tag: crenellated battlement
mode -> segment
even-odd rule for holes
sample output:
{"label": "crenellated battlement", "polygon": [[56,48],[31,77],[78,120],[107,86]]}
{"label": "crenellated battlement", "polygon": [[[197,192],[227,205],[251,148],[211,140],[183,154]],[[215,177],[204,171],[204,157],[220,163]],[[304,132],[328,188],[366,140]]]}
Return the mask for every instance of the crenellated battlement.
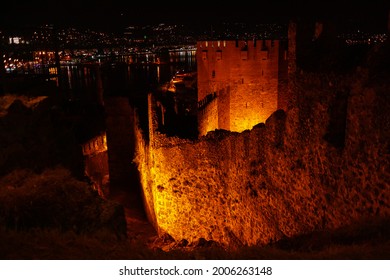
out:
{"label": "crenellated battlement", "polygon": [[107,146],[106,133],[102,133],[102,134],[95,137],[90,140],[82,145],[82,151],[84,156],[92,156],[102,152],[106,152],[107,150]]}
{"label": "crenellated battlement", "polygon": [[216,98],[217,98],[216,92],[212,92],[214,93],[211,93],[205,96],[202,100],[198,101],[198,110],[201,111],[205,108],[206,108],[207,105]]}
{"label": "crenellated battlement", "polygon": [[[388,175],[385,169],[377,166],[386,166],[386,158],[378,155],[385,154],[387,134],[383,128],[389,119],[373,112],[386,110],[385,94],[373,88],[357,88],[345,99],[345,83],[339,83],[337,79],[320,74],[299,74],[290,85],[295,95],[300,94],[300,99],[293,99],[292,108],[286,111],[278,109],[262,124],[240,133],[217,129],[196,140],[186,140],[175,137],[169,137],[156,131],[156,102],[150,93],[148,100],[150,131],[148,142],[138,127],[135,159],[140,175],[145,208],[148,217],[160,235],[168,234],[178,242],[185,240],[191,245],[201,238],[215,241],[228,247],[247,245],[267,244],[287,238],[316,231],[325,231],[349,225],[360,219],[370,217],[389,217],[389,196],[385,182]],[[201,104],[205,107],[203,120],[212,120],[204,125],[217,124],[216,113],[219,96]]]}
{"label": "crenellated battlement", "polygon": [[[216,41],[198,41],[197,46],[198,100],[200,111],[198,117],[198,128],[200,137],[213,130],[220,129],[241,132],[252,127],[257,124],[265,121],[272,113],[281,108],[280,101],[280,96],[286,92],[280,92],[280,86],[281,80],[287,78],[287,48],[284,43],[278,40],[218,40]],[[219,96],[212,106],[208,106],[214,98],[210,98],[210,92],[214,97]]]}

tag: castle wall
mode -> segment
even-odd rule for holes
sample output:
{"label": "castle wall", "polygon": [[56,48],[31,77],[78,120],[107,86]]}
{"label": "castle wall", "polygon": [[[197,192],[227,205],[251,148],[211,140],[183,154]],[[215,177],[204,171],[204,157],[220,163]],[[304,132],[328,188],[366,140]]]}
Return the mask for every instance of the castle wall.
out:
{"label": "castle wall", "polygon": [[319,230],[337,228],[367,218],[390,216],[390,195],[388,191],[389,173],[386,141],[389,137],[387,106],[383,93],[358,86],[351,90],[345,109],[345,134],[341,140],[346,142],[344,148],[336,147],[324,137],[333,129],[331,107],[339,102],[335,88],[328,88],[316,77],[298,77],[306,80],[304,85],[295,89],[302,99],[287,113],[280,110],[271,115],[264,124],[259,124],[252,129],[241,133],[224,131],[213,132],[193,142],[156,134],[151,145],[142,144],[137,150],[137,162],[147,203],[147,208],[154,224],[160,233],[167,233],[177,240],[185,239],[192,242],[200,238],[217,241],[230,246],[264,244],[284,238]]}
{"label": "castle wall", "polygon": [[[236,41],[200,41],[197,45],[198,100],[200,104],[211,94],[216,94],[218,101],[218,129],[222,129],[241,132],[252,127],[257,124],[266,120],[278,107],[278,93],[279,73],[283,68],[279,61],[287,57],[280,55],[281,49],[279,40],[250,40],[246,41],[238,40]],[[215,122],[208,118],[213,115],[206,113],[199,117],[200,123]],[[204,129],[208,126],[203,124],[199,126],[200,135],[205,135],[209,130]],[[205,106],[204,111],[212,111],[216,108]]]}
{"label": "castle wall", "polygon": [[90,140],[82,145],[82,149],[84,158],[84,167],[85,175],[89,177],[92,182],[94,187],[102,197],[107,197],[109,193],[109,169],[108,162],[107,145],[106,134],[104,133],[95,137]]}
{"label": "castle wall", "polygon": [[[231,103],[231,85],[230,87],[229,85],[224,88],[220,89],[217,93],[217,102],[218,100],[217,109],[216,107],[217,111],[216,113],[218,117],[218,122],[217,126],[213,129],[201,130],[206,132],[215,130],[216,129],[220,129],[229,130],[231,129],[231,125],[230,121],[231,119],[230,114],[225,113],[230,111]],[[210,118],[205,117],[202,121],[204,122],[208,122]],[[210,109],[211,108],[206,107],[206,111]]]}
{"label": "castle wall", "polygon": [[[290,56],[292,51],[290,51],[291,43],[292,39],[289,39],[288,42],[284,41],[280,42],[280,47],[281,51],[279,51],[278,68],[279,69],[278,74],[278,92],[277,109],[281,109],[287,112],[291,98],[290,93],[288,89],[288,75],[296,72],[291,72],[291,65]],[[294,60],[294,57],[291,59]]]}
{"label": "castle wall", "polygon": [[220,99],[214,99],[207,105],[207,109],[199,109],[198,112],[198,127],[200,131],[212,131],[219,128],[218,107],[218,100]]}
{"label": "castle wall", "polygon": [[140,188],[138,182],[138,169],[132,161],[134,157],[135,147],[135,133],[134,126],[136,122],[134,108],[131,106],[127,97],[111,96],[107,96],[104,100],[104,107],[106,115],[105,121],[106,123],[106,132],[90,140],[82,145],[84,158],[84,166],[85,174],[91,179],[99,193],[104,197],[108,197],[110,193],[125,190],[134,193],[138,193]]}

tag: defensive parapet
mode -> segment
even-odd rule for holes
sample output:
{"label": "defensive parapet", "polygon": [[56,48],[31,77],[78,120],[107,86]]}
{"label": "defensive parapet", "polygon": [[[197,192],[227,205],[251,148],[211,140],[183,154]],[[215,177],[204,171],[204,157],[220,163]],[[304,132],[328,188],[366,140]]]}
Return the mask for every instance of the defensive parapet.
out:
{"label": "defensive parapet", "polygon": [[198,128],[200,137],[209,131],[220,129],[241,132],[248,129],[259,123],[263,122],[275,111],[281,107],[280,88],[281,80],[287,78],[287,48],[284,42],[277,40],[223,40],[219,41],[198,41],[197,46],[198,96],[199,111],[198,118]]}
{"label": "defensive parapet", "polygon": [[108,163],[107,144],[106,133],[102,133],[82,145],[82,149],[84,157],[85,170],[85,174],[92,182],[95,190],[103,197],[107,197],[109,193],[109,170]]}
{"label": "defensive parapet", "polygon": [[107,150],[107,145],[106,134],[104,133],[102,134],[97,136],[93,138],[87,142],[82,145],[82,151],[84,156],[92,156],[102,152],[106,152]]}

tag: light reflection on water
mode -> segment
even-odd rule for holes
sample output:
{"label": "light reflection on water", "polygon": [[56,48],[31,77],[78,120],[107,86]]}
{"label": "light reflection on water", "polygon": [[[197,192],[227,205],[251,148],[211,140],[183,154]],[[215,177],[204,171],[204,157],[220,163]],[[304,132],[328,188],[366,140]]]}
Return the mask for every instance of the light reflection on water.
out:
{"label": "light reflection on water", "polygon": [[195,51],[174,51],[159,55],[150,53],[125,56],[120,57],[116,63],[89,64],[71,65],[61,66],[61,89],[66,92],[71,99],[92,99],[96,96],[98,89],[98,79],[100,74],[105,94],[119,95],[123,96],[142,95],[161,84],[169,81],[177,70],[196,71]]}

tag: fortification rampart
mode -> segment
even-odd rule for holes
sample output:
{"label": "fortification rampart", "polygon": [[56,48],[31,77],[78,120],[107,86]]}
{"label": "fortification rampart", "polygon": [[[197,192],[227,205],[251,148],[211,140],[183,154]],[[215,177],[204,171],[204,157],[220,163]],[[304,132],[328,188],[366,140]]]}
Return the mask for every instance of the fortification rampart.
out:
{"label": "fortification rampart", "polygon": [[102,134],[97,136],[93,138],[87,142],[82,145],[82,151],[84,156],[92,156],[98,154],[102,152],[106,152],[107,150],[107,145],[106,134],[104,133]]}
{"label": "fortification rampart", "polygon": [[228,246],[264,244],[284,238],[314,231],[336,228],[367,218],[390,216],[389,173],[389,157],[386,144],[389,138],[389,116],[387,112],[384,91],[364,87],[364,83],[351,82],[351,88],[339,87],[316,76],[301,75],[294,83],[294,91],[298,96],[294,107],[286,113],[281,110],[274,112],[266,122],[241,133],[218,130],[192,142],[166,138],[158,134],[158,145],[139,141],[136,160],[140,173],[148,215],[160,233],[167,233],[177,240],[185,239],[192,242],[200,238],[217,241]]}
{"label": "fortification rampart", "polygon": [[106,197],[109,192],[109,168],[108,164],[107,143],[106,135],[107,134],[103,133],[95,137],[90,140],[82,145],[82,149],[84,157],[84,167],[85,175],[89,177],[92,182],[94,187],[102,197]]}
{"label": "fortification rampart", "polygon": [[[135,113],[134,109],[130,104],[128,98],[117,96],[107,96],[104,100],[104,107],[106,114],[105,123],[106,121],[106,132],[92,139],[82,146],[85,164],[85,174],[90,178],[101,195],[106,197],[111,193],[124,190],[134,192],[138,192],[137,178],[138,172],[135,166],[132,162],[134,155],[134,125]],[[129,182],[133,183],[130,186]]]}
{"label": "fortification rampart", "polygon": [[[240,132],[251,128],[258,123],[263,122],[278,108],[279,92],[279,85],[282,79],[286,79],[287,67],[287,57],[286,48],[281,47],[281,42],[277,40],[231,40],[227,41],[201,41],[197,43],[198,102],[202,109],[202,114],[198,115],[199,131],[200,135],[204,135],[209,131],[216,129],[222,129]],[[216,95],[216,103],[203,104],[209,95]]]}

